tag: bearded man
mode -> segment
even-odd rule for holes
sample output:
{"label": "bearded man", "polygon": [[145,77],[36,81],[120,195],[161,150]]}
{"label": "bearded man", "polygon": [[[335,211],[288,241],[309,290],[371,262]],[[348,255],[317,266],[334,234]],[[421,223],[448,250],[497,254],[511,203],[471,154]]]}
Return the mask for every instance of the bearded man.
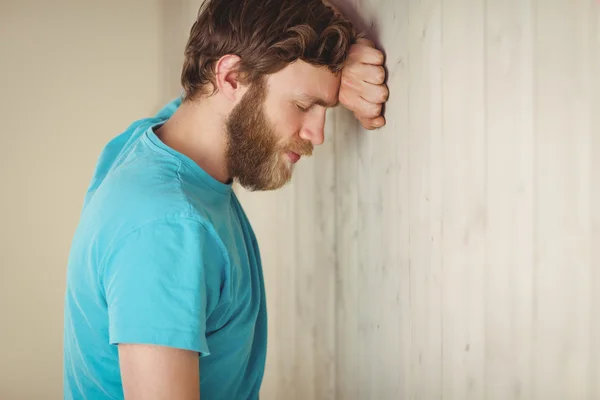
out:
{"label": "bearded man", "polygon": [[383,56],[370,42],[359,38],[351,23],[320,0],[205,0],[189,35],[181,77],[183,94],[151,118],[139,120],[107,144],[101,154],[86,196],[80,221],[72,243],[68,265],[64,331],[64,391],[66,399],[182,400],[187,399],[234,400],[257,399],[264,371],[267,345],[266,301],[259,251],[254,233],[231,187],[234,181],[253,191],[278,189],[291,179],[294,165],[323,142],[326,110],[340,103],[351,110],[368,130],[384,125],[380,109],[388,94],[384,83]]}

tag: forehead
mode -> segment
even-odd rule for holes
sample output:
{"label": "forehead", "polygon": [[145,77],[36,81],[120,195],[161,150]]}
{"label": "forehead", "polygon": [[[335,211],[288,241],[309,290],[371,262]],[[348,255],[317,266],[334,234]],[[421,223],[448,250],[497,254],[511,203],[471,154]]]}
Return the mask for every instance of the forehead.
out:
{"label": "forehead", "polygon": [[340,75],[332,73],[327,67],[317,66],[299,60],[290,64],[280,71],[268,77],[268,83],[271,92],[291,95],[296,98],[303,99],[309,101],[313,100],[319,102],[324,103],[329,106],[334,106],[337,102],[337,98],[340,82]]}

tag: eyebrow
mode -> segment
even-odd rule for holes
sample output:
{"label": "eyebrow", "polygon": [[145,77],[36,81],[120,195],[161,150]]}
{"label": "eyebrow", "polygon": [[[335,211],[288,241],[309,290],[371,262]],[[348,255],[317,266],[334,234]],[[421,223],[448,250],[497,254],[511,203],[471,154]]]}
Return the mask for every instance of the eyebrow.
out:
{"label": "eyebrow", "polygon": [[338,106],[339,104],[339,100],[337,100],[333,103],[327,101],[318,97],[313,96],[305,93],[301,93],[300,95],[302,99],[321,106],[328,108],[333,108]]}

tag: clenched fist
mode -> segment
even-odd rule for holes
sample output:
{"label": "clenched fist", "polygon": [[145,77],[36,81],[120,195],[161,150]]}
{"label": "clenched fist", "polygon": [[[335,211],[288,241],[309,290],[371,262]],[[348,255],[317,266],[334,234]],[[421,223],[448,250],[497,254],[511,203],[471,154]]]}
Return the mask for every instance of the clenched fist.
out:
{"label": "clenched fist", "polygon": [[385,78],[385,71],[383,67],[384,59],[383,53],[376,49],[371,41],[364,39],[359,39],[356,44],[351,46],[348,57],[342,71],[341,84],[339,94],[339,102],[346,108],[353,112],[364,128],[370,130],[382,127],[385,123],[385,118],[381,115],[383,103],[387,101],[389,94],[388,87],[384,84]]}

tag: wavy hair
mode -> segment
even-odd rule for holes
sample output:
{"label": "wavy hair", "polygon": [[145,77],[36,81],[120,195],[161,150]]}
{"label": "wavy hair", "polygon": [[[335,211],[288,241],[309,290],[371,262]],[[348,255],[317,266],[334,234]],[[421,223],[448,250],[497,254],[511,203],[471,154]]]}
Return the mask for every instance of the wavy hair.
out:
{"label": "wavy hair", "polygon": [[185,52],[185,59],[181,76],[185,99],[194,99],[198,96],[208,94],[208,84],[215,88],[215,74],[213,68],[216,61],[226,54],[233,54],[240,57],[238,69],[242,83],[251,84],[266,75],[276,73],[289,64],[299,59],[316,66],[327,66],[332,73],[338,73],[342,68],[351,45],[356,42],[358,35],[350,22],[335,12],[321,0],[205,0],[191,29]]}

